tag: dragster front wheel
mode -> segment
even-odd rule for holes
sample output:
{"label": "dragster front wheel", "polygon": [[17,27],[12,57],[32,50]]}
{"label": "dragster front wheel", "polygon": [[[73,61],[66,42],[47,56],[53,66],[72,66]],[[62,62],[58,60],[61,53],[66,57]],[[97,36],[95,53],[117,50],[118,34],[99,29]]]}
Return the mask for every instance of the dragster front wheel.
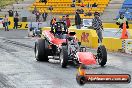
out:
{"label": "dragster front wheel", "polygon": [[37,61],[48,61],[49,60],[48,57],[48,45],[45,39],[39,39],[35,44],[34,53],[35,51],[35,57]]}
{"label": "dragster front wheel", "polygon": [[99,65],[104,66],[106,64],[107,60],[107,51],[104,45],[102,45],[98,47],[97,53],[97,57]]}

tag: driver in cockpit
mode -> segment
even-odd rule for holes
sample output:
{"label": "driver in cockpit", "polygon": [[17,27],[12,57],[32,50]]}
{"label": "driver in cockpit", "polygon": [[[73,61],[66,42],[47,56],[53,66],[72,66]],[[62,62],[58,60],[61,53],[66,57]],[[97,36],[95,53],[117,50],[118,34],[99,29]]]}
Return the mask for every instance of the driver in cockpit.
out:
{"label": "driver in cockpit", "polygon": [[56,37],[61,39],[62,37],[62,27],[61,23],[56,23],[55,26],[55,35]]}

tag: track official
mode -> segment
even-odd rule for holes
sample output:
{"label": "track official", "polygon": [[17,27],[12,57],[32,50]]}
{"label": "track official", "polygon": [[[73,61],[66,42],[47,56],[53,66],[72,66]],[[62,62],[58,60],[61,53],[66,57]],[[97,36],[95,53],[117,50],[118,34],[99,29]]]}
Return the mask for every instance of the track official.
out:
{"label": "track official", "polygon": [[118,20],[116,22],[117,25],[119,25],[119,28],[123,29],[123,23],[126,23],[126,28],[128,29],[129,28],[128,23],[127,17],[126,19],[125,16],[122,14],[120,14],[120,16]]}
{"label": "track official", "polygon": [[98,36],[98,40],[99,46],[102,42],[102,38],[103,40],[102,33],[103,27],[102,22],[100,18],[100,13],[96,12],[95,11],[94,16],[92,23],[92,26],[95,31],[96,29],[96,32]]}

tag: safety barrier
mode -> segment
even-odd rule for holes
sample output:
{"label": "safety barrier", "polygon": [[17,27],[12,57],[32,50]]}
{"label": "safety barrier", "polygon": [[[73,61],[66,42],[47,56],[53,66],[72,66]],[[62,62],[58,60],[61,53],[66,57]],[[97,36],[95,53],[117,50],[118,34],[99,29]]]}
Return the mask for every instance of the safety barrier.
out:
{"label": "safety barrier", "polygon": [[[28,29],[28,22],[18,22],[18,29],[26,29],[24,30]],[[14,18],[13,17],[9,17],[10,25],[9,24],[9,29],[13,29],[14,25],[14,21],[13,20]]]}
{"label": "safety barrier", "polygon": [[96,31],[92,30],[88,30],[84,29],[85,30],[81,29],[82,30],[78,29],[68,29],[71,31],[75,31],[76,33],[77,38],[82,44],[82,45],[93,48],[97,48],[98,46],[97,41],[98,43],[98,39],[97,36]]}
{"label": "safety barrier", "polygon": [[[28,22],[19,22],[18,25],[18,29],[27,30],[28,28]],[[9,25],[9,29],[13,29],[14,25],[14,23],[12,23]]]}
{"label": "safety barrier", "polygon": [[103,45],[105,45],[106,49],[110,51],[114,51],[113,52],[122,50],[122,40],[118,38],[108,37],[104,37],[103,40]]}

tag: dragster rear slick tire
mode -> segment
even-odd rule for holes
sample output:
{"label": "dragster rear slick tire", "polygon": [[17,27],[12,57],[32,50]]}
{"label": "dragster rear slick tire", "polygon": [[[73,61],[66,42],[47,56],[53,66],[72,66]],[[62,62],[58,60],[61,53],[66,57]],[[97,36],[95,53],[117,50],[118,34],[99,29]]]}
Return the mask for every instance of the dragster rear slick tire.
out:
{"label": "dragster rear slick tire", "polygon": [[45,39],[39,39],[35,44],[35,50],[34,48],[35,53],[35,57],[37,61],[43,61],[47,62],[49,60],[48,57],[48,45]]}
{"label": "dragster rear slick tire", "polygon": [[67,46],[62,46],[62,48],[60,56],[60,63],[62,68],[66,68],[68,64],[68,55]]}
{"label": "dragster rear slick tire", "polygon": [[104,66],[106,64],[107,60],[107,51],[104,45],[102,45],[98,47],[97,53],[97,57],[99,65]]}

